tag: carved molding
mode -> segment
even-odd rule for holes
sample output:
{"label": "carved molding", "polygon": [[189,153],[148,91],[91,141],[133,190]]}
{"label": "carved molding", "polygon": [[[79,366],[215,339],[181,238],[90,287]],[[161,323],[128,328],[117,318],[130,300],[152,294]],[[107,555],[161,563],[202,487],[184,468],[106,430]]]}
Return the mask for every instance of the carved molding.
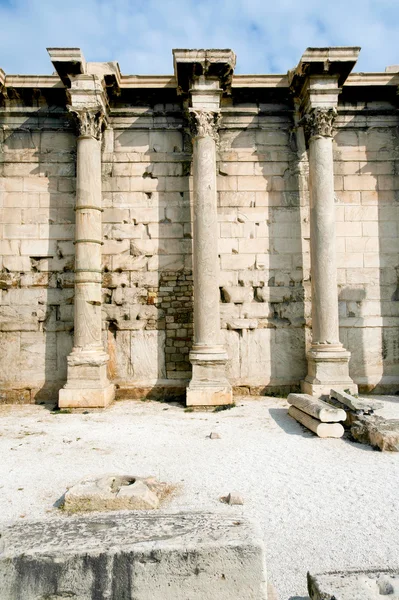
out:
{"label": "carved molding", "polygon": [[329,108],[312,108],[304,117],[302,121],[307,139],[315,136],[332,137],[335,119],[337,115],[337,111],[335,107]]}
{"label": "carved molding", "polygon": [[68,110],[74,114],[78,126],[79,136],[90,136],[100,141],[102,131],[106,121],[104,113],[101,109],[90,109],[86,108],[78,109],[68,105]]}
{"label": "carved molding", "polygon": [[190,115],[190,126],[192,138],[199,137],[212,137],[217,142],[219,137],[218,134],[218,130],[220,126],[221,118],[221,113],[219,112],[200,110],[190,110],[189,117]]}

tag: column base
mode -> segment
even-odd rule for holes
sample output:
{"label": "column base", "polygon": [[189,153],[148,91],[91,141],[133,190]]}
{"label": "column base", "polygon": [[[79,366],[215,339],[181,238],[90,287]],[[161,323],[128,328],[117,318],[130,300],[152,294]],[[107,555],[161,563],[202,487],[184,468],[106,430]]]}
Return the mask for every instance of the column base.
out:
{"label": "column base", "polygon": [[115,386],[109,382],[107,375],[107,364],[109,357],[102,349],[84,350],[75,347],[67,359],[68,364],[67,381],[66,385],[59,392],[59,408],[105,408],[111,404],[115,397]]}
{"label": "column base", "polygon": [[186,406],[219,406],[232,404],[233,400],[232,387],[228,381],[225,374],[225,367],[228,357],[226,351],[221,347],[214,347],[204,348],[194,347],[190,355],[190,360],[192,364],[193,370],[192,378],[186,392]]}
{"label": "column base", "polygon": [[308,394],[320,397],[330,394],[331,388],[344,391],[349,389],[349,393],[354,394],[358,393],[358,388],[349,375],[349,365],[350,353],[344,349],[334,348],[327,350],[321,350],[311,349],[308,354],[308,374],[305,379],[301,384],[302,392]]}
{"label": "column base", "polygon": [[58,402],[59,408],[106,408],[114,401],[115,395],[115,387],[113,384],[109,384],[106,388],[63,388],[59,392],[59,400]]}

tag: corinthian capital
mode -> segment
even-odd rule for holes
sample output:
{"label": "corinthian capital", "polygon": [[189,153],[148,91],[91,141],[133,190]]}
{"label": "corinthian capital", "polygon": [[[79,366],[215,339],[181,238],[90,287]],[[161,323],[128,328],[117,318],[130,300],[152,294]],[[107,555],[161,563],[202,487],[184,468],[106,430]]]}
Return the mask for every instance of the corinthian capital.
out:
{"label": "corinthian capital", "polygon": [[191,134],[193,138],[198,137],[212,137],[216,141],[218,141],[218,129],[220,125],[221,117],[220,112],[201,110],[195,110],[191,109],[189,114],[190,116],[190,122]]}
{"label": "corinthian capital", "polygon": [[68,106],[69,111],[73,113],[76,119],[80,136],[89,136],[98,140],[101,138],[101,134],[105,120],[104,112],[98,108],[77,108],[70,106]]}
{"label": "corinthian capital", "polygon": [[306,136],[309,139],[314,136],[332,137],[334,123],[337,113],[335,106],[330,108],[313,108],[304,116],[303,121]]}

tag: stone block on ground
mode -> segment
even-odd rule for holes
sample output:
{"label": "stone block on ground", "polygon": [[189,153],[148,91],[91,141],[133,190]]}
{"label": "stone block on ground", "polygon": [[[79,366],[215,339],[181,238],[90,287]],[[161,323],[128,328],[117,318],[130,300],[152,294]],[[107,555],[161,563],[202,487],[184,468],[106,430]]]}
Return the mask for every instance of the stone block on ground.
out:
{"label": "stone block on ground", "polygon": [[130,599],[143,600],[267,600],[267,583],[264,546],[260,535],[251,523],[237,516],[229,517],[221,514],[185,513],[163,515],[128,513],[109,513],[105,515],[90,515],[51,519],[45,521],[17,523],[1,529],[2,550],[0,556],[1,600],[36,600],[40,598],[76,598],[80,600]]}
{"label": "stone block on ground", "polygon": [[345,421],[346,417],[346,412],[342,409],[333,407],[327,403],[317,398],[307,394],[300,394],[292,393],[288,395],[287,402],[303,412],[322,422],[329,423]]}
{"label": "stone block on ground", "polygon": [[308,590],[311,600],[378,600],[382,597],[388,596],[392,600],[399,600],[399,571],[384,570],[377,570],[355,571],[312,574],[308,573],[307,577],[308,585]]}
{"label": "stone block on ground", "polygon": [[383,451],[392,451],[399,452],[399,419],[386,419],[382,417],[373,415],[357,415],[352,418],[351,433],[352,437],[357,441],[361,443],[368,444]]}
{"label": "stone block on ground", "polygon": [[345,407],[353,411],[360,412],[364,414],[372,413],[374,411],[383,408],[383,402],[376,400],[358,398],[348,393],[341,391],[331,389],[330,394],[330,400],[334,400]]}
{"label": "stone block on ground", "polygon": [[168,487],[166,483],[159,482],[153,477],[145,477],[110,475],[106,475],[100,478],[84,480],[71,487],[66,493],[63,508],[69,512],[116,510],[146,510],[157,509]]}
{"label": "stone block on ground", "polygon": [[323,423],[293,406],[289,407],[288,414],[308,429],[315,433],[318,437],[325,438],[339,438],[343,436],[344,432],[343,426],[339,423]]}

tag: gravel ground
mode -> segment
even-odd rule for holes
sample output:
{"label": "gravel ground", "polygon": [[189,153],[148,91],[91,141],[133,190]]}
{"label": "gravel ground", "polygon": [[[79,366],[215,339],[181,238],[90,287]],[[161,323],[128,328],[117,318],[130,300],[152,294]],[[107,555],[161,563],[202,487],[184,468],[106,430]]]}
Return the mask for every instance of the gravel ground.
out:
{"label": "gravel ground", "polygon": [[[140,475],[150,474],[179,487],[162,510],[167,511],[211,510],[245,515],[259,522],[266,543],[269,578],[277,589],[280,600],[306,599],[306,571],[311,571],[372,567],[399,567],[399,455],[379,452],[347,440],[319,439],[287,416],[285,400],[272,398],[253,399],[237,398],[237,407],[221,412],[185,412],[182,407],[153,402],[118,402],[106,411],[86,414],[53,414],[44,406],[0,406],[0,519],[4,522],[17,519],[35,519],[57,514],[54,504],[68,487],[84,477],[109,473]],[[234,490],[240,492],[245,500],[244,506],[231,507],[221,503],[218,498]],[[395,397],[384,397],[389,417],[399,413],[399,400]],[[212,440],[207,437],[212,432],[218,432],[222,438]]]}

